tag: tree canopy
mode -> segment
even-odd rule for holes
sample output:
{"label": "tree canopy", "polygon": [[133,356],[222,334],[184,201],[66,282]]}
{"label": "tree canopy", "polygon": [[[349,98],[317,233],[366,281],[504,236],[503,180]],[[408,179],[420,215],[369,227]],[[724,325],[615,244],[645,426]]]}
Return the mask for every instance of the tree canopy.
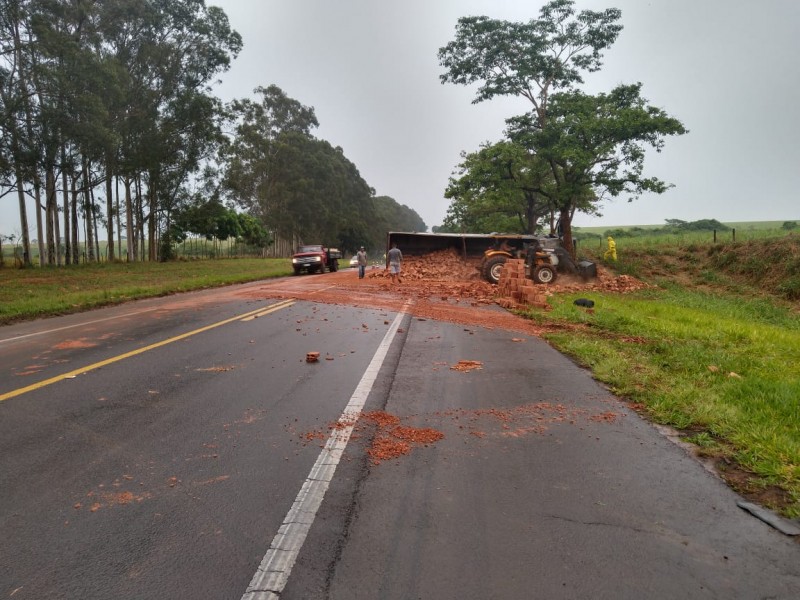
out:
{"label": "tree canopy", "polygon": [[479,151],[462,155],[463,160],[454,176],[450,180],[444,196],[452,200],[441,230],[452,232],[482,232],[533,233],[540,227],[540,222],[550,211],[549,201],[540,191],[549,187],[550,180],[548,166],[524,145],[509,140],[491,144],[484,144]]}
{"label": "tree canopy", "polygon": [[[168,226],[169,216],[182,189],[219,143],[219,101],[210,94],[210,84],[219,73],[224,72],[241,48],[241,37],[231,29],[225,12],[200,0],[116,0],[112,2],[54,2],[50,0],[0,0],[0,125],[3,135],[1,170],[6,190],[18,192],[25,261],[29,265],[25,195],[35,198],[40,261],[61,262],[60,245],[59,197],[63,198],[63,237],[66,242],[65,262],[78,261],[79,214],[84,220],[87,258],[98,255],[97,224],[104,220],[107,231],[109,259],[114,259],[114,223],[121,213],[113,198],[115,183],[124,182],[128,260],[135,260],[148,239],[151,259],[155,256],[157,231]],[[105,207],[95,200],[94,193],[105,186]]]}
{"label": "tree canopy", "polygon": [[242,39],[231,27],[224,11],[201,0],[117,0],[106,2],[55,2],[51,0],[0,0],[0,199],[15,193],[19,205],[24,264],[31,264],[26,196],[34,199],[40,263],[78,262],[80,245],[87,260],[100,259],[100,225],[105,228],[107,258],[113,260],[118,253],[128,260],[169,258],[172,244],[188,233],[215,237],[242,236],[267,244],[271,235],[360,245],[382,241],[386,230],[376,233],[377,226],[396,228],[409,222],[426,229],[417,214],[398,204],[379,199],[341,149],[312,135],[318,124],[313,107],[305,106],[274,85],[256,88],[254,96],[225,105],[211,93],[211,85],[242,49]]}
{"label": "tree canopy", "polygon": [[387,229],[401,229],[405,225],[412,225],[418,230],[425,230],[426,226],[415,212],[387,197],[377,197],[341,148],[314,137],[312,132],[318,125],[314,110],[291,98],[276,85],[257,89],[260,101],[236,100],[230,104],[229,109],[234,125],[234,135],[223,151],[225,168],[224,187],[229,199],[258,217],[268,229],[281,238],[337,244],[348,250],[354,250],[360,246],[383,247]]}
{"label": "tree canopy", "polygon": [[[528,211],[529,217],[541,218],[548,214],[558,216],[567,248],[572,248],[571,223],[576,211],[596,213],[603,198],[628,193],[635,197],[646,191],[662,193],[671,186],[642,172],[647,148],[661,151],[665,136],[687,133],[681,122],[649,104],[641,96],[641,84],[621,85],[610,92],[589,96],[576,87],[583,82],[583,74],[601,69],[603,52],[614,43],[622,29],[619,9],[575,12],[573,0],[553,0],[540,9],[540,17],[521,24],[482,17],[465,17],[458,20],[455,39],[439,51],[440,64],[447,70],[441,77],[442,83],[479,84],[474,103],[510,94],[528,99],[532,107],[531,112],[507,119],[506,140],[471,155],[461,166],[460,179],[451,179],[446,195],[453,199],[448,214],[447,227],[474,227],[476,214],[485,222],[493,206],[501,222],[510,205],[519,203],[521,188],[508,177],[486,177],[495,163],[488,159],[491,150],[516,148],[515,155],[528,164],[526,192],[530,206],[546,207],[546,211]],[[530,222],[527,230],[536,229]]]}

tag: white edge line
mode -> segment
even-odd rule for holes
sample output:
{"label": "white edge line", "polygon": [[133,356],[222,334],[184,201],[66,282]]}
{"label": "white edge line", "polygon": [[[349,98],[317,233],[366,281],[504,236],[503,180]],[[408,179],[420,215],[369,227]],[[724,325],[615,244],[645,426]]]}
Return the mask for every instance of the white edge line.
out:
{"label": "white edge line", "polygon": [[331,481],[362,410],[410,302],[407,302],[394,319],[338,421],[343,427],[333,429],[302,487],[243,596],[241,600],[277,600],[283,590]]}
{"label": "white edge line", "polygon": [[105,321],[127,317],[157,310],[161,310],[159,306],[154,308],[146,309],[134,312],[94,320],[47,330],[32,333],[5,339],[0,339],[0,344],[7,342],[14,341],[26,338],[60,331],[76,327],[80,327]]}

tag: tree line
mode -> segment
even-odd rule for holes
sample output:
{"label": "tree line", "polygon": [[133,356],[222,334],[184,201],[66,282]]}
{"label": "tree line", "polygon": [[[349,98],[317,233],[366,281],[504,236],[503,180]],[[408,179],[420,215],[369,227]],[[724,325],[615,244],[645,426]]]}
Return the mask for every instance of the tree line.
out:
{"label": "tree line", "polygon": [[189,233],[224,238],[232,235],[262,248],[277,237],[290,240],[309,239],[353,249],[361,245],[383,246],[386,229],[426,230],[425,224],[414,211],[388,197],[377,197],[342,151],[311,134],[318,125],[313,108],[302,106],[275,86],[256,88],[256,98],[224,103],[211,92],[216,78],[227,70],[242,48],[242,37],[232,29],[224,11],[199,0],[0,0],[0,198],[19,202],[22,262],[31,265],[30,217],[25,198],[32,198],[40,264],[78,264],[81,246],[88,261],[100,260],[100,241],[104,236],[109,261],[123,254],[128,261],[170,259],[174,246]]}
{"label": "tree line", "polygon": [[462,161],[450,180],[445,194],[451,201],[443,226],[438,231],[467,231],[533,233],[544,228],[561,234],[567,248],[573,248],[571,224],[576,211],[598,215],[603,199],[629,194],[629,202],[644,192],[664,193],[671,185],[643,174],[646,149],[662,150],[666,136],[688,133],[680,121],[643,99],[639,83],[620,85],[606,93],[588,94],[579,89],[585,74],[600,70],[604,51],[614,43],[622,30],[620,10],[612,8],[601,11],[575,11],[573,0],[552,0],[542,7],[539,17],[524,23],[501,21],[482,16],[463,17],[457,22],[455,39],[439,50],[440,65],[446,70],[440,77],[442,83],[477,86],[474,104],[500,96],[518,96],[530,102],[530,112],[507,119],[503,140],[482,145],[479,150],[462,154]]}

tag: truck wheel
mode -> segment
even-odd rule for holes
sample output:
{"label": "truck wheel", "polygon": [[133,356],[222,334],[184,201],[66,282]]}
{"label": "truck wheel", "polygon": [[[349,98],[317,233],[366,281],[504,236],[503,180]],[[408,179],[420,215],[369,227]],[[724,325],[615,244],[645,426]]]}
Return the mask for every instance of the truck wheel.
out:
{"label": "truck wheel", "polygon": [[332,273],[337,271],[338,269],[338,261],[334,260],[333,260],[330,265],[330,272]]}
{"label": "truck wheel", "polygon": [[494,256],[485,261],[482,274],[485,279],[491,283],[498,284],[502,270],[507,259],[507,256]]}
{"label": "truck wheel", "polygon": [[301,273],[301,269],[297,268],[294,268],[294,274],[295,276],[299,276]]}
{"label": "truck wheel", "polygon": [[546,284],[553,283],[556,279],[557,275],[555,269],[551,266],[546,265],[542,265],[535,268],[533,275],[533,280],[537,283]]}

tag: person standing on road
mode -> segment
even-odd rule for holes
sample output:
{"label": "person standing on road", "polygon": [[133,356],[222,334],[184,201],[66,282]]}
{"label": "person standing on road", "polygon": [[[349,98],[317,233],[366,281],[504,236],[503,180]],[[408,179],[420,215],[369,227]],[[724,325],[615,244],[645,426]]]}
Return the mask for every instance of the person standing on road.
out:
{"label": "person standing on road", "polygon": [[403,259],[402,253],[395,242],[392,246],[387,255],[386,262],[386,269],[390,272],[392,283],[402,283],[400,276],[401,270],[401,266]]}
{"label": "person standing on road", "polygon": [[358,263],[358,267],[359,279],[363,279],[365,276],[365,272],[367,264],[367,255],[364,247],[362,245],[356,255]]}

